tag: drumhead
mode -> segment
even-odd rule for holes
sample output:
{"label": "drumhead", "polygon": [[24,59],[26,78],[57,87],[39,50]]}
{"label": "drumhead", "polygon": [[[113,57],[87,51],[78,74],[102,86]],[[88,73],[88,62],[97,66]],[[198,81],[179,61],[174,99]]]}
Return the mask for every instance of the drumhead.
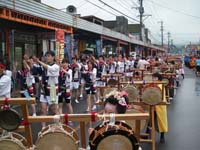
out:
{"label": "drumhead", "polygon": [[128,93],[128,97],[130,103],[131,102],[137,101],[137,100],[139,97],[139,93],[137,89],[137,88],[132,85],[129,85],[127,86],[122,89]]}
{"label": "drumhead", "polygon": [[27,143],[26,139],[22,136],[16,133],[11,133],[10,132],[11,136],[7,136],[3,137],[0,138],[0,149],[3,150],[26,150]]}
{"label": "drumhead", "polygon": [[[133,130],[135,130],[136,121],[134,120],[126,120],[126,123],[131,127],[132,127]],[[141,113],[143,113],[135,109],[129,109],[126,111],[126,115],[127,114]],[[145,120],[141,120],[140,129],[141,130],[143,130],[145,128],[147,121]]]}
{"label": "drumhead", "polygon": [[44,129],[41,132],[38,139],[37,138],[36,145],[36,150],[64,150],[62,149],[69,150],[78,150],[79,146],[78,136],[75,131],[75,130],[68,126],[64,125],[63,124],[62,128],[58,127],[59,128],[52,127],[51,125],[49,126],[48,126]]}
{"label": "drumhead", "polygon": [[13,131],[17,129],[20,125],[21,123],[21,119],[18,113],[14,110],[8,109],[9,110],[4,110],[0,111],[0,127],[5,130],[9,131]]}
{"label": "drumhead", "polygon": [[91,134],[89,138],[89,143],[91,150],[118,150],[116,149],[123,150],[138,150],[138,143],[136,138],[130,126],[122,122],[115,122],[115,126],[111,126],[107,123],[102,126],[97,126]]}
{"label": "drumhead", "polygon": [[161,102],[162,102],[162,92],[160,88],[158,86],[154,85],[149,85],[143,88],[142,98],[143,102],[149,105],[155,105]]}
{"label": "drumhead", "polygon": [[168,78],[164,78],[161,80],[167,82],[163,85],[168,86],[169,84],[169,79]]}

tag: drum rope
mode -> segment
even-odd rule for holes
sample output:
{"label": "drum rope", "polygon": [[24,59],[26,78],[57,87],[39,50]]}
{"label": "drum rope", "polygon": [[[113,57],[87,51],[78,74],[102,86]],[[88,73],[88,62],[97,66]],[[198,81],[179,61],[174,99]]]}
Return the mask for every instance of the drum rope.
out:
{"label": "drum rope", "polygon": [[[8,132],[5,130],[3,130],[3,133],[2,133],[0,141],[3,140],[4,140],[8,141],[13,142],[19,146],[21,147],[19,148],[25,149],[25,144],[24,146],[23,142],[25,139],[25,138],[21,136],[22,135],[16,133]],[[21,138],[22,139],[17,138],[17,136]],[[12,136],[15,135],[16,135],[16,137]]]}
{"label": "drum rope", "polygon": [[8,99],[7,96],[4,100],[3,110],[7,110],[9,107]]}
{"label": "drum rope", "polygon": [[67,126],[68,124],[69,121],[68,120],[68,114],[64,114],[64,122]]}
{"label": "drum rope", "polygon": [[115,124],[115,114],[114,113],[110,113],[110,117],[109,124],[110,126],[114,126]]}
{"label": "drum rope", "polygon": [[95,112],[91,112],[91,120],[92,122],[96,122],[96,113]]}

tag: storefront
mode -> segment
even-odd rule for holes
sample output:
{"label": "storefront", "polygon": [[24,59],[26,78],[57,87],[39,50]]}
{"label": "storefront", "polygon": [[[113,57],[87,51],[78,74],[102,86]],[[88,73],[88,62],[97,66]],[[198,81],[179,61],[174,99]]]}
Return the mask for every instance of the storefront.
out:
{"label": "storefront", "polygon": [[6,52],[6,48],[5,45],[6,47],[5,42],[6,44],[5,36],[5,32],[4,31],[0,29],[0,60],[3,60],[4,55],[5,56]]}

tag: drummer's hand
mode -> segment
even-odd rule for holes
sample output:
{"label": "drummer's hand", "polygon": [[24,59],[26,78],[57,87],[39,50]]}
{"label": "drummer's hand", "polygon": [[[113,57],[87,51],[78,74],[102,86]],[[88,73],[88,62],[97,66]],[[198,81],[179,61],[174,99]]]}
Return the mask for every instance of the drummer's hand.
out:
{"label": "drummer's hand", "polygon": [[90,135],[94,129],[95,128],[88,128],[88,135]]}

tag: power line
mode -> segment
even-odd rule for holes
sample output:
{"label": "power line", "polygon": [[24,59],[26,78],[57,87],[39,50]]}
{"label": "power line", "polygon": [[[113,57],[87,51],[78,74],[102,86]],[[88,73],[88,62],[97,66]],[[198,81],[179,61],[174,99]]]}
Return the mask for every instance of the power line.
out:
{"label": "power line", "polygon": [[133,0],[129,0],[137,7],[139,7],[139,5]]}
{"label": "power line", "polygon": [[[80,2],[78,6],[75,6],[80,9],[82,7],[86,4],[88,3],[83,0],[84,1]],[[82,4],[82,2],[83,2],[83,3]]]}
{"label": "power line", "polygon": [[170,10],[174,12],[179,13],[186,16],[193,17],[193,18],[200,19],[200,17],[198,16],[193,15],[186,13],[183,11],[178,10],[173,8],[168,7],[161,4],[153,1],[154,0],[147,0],[150,2],[156,5],[166,9]]}
{"label": "power line", "polygon": [[87,0],[86,1],[95,6],[99,8],[100,9],[104,10],[106,12],[115,16],[118,16],[116,14],[112,13],[112,12],[105,9],[99,6],[94,3],[90,2],[92,1]]}
{"label": "power line", "polygon": [[151,37],[152,38],[156,41],[160,43],[160,42],[157,38],[152,35],[154,34],[149,31],[149,34]]}
{"label": "power line", "polygon": [[[126,11],[130,13],[130,10],[127,9],[129,7],[131,8],[130,6],[127,6],[127,5],[125,6],[126,3],[122,3],[122,1],[120,1],[119,2],[116,0],[116,3],[120,5],[120,7],[124,8]],[[120,3],[119,3],[120,2]]]}
{"label": "power line", "polygon": [[[125,0],[116,0],[115,2],[119,3],[119,2],[125,6],[128,7],[132,8],[131,7],[132,4],[128,3],[128,1],[126,2],[123,1]],[[126,7],[126,9],[127,9],[127,8]]]}
{"label": "power line", "polygon": [[[106,9],[105,9],[102,7],[88,0],[84,0],[91,4],[106,12],[114,16],[119,16],[115,14],[113,12],[109,11]],[[132,23],[136,23],[134,22],[130,20],[128,20]],[[104,6],[105,6],[105,5],[104,4]]]}
{"label": "power line", "polygon": [[137,22],[139,22],[139,21],[127,15],[116,9],[106,3],[101,0],[98,0],[105,5],[110,8],[123,15],[126,16],[126,17],[131,19]]}

